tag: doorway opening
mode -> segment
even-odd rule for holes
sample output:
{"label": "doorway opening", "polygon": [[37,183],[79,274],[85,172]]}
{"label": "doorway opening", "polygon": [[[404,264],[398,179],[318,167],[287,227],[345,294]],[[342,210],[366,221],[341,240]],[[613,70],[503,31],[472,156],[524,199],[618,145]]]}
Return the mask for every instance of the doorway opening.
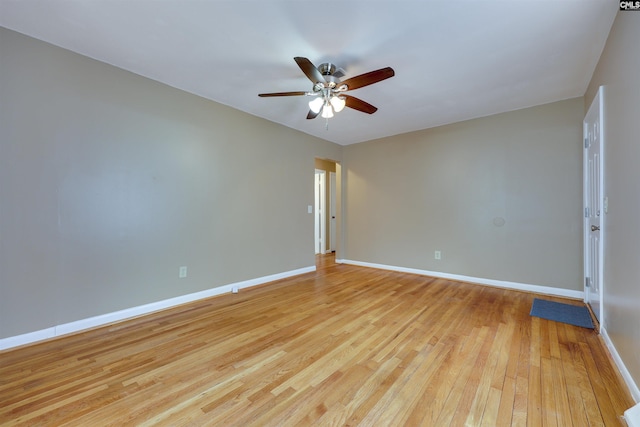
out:
{"label": "doorway opening", "polygon": [[316,256],[331,254],[335,256],[338,240],[339,184],[339,166],[335,161],[315,158],[315,165],[314,192],[314,249]]}
{"label": "doorway opening", "polygon": [[325,213],[326,199],[326,174],[325,170],[315,169],[314,192],[314,201],[315,205],[314,224],[314,240],[315,254],[324,254],[326,251],[326,217]]}

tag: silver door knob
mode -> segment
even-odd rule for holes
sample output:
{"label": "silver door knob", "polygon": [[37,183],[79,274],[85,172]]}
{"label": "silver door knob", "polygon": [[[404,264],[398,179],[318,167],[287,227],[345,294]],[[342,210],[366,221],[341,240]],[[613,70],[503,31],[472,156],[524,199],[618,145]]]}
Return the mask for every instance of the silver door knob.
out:
{"label": "silver door knob", "polygon": [[591,227],[591,231],[596,231],[600,230],[600,227],[598,226],[592,225]]}

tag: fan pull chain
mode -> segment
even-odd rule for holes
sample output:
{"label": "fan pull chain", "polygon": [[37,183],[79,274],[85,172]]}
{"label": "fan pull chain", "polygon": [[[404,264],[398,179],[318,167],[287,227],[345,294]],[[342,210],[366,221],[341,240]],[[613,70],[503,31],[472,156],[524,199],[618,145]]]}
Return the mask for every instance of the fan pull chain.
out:
{"label": "fan pull chain", "polygon": [[329,129],[329,120],[330,119],[326,118],[326,123],[325,128],[327,132]]}

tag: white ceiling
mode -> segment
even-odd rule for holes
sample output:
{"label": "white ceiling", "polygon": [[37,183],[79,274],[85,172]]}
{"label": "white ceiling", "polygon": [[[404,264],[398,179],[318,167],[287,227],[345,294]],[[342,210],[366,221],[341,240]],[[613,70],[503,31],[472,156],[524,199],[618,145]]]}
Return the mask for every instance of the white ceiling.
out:
{"label": "white ceiling", "polygon": [[[299,0],[0,0],[0,25],[300,131],[344,145],[576,97],[584,94],[618,9],[616,0],[333,0],[317,1]],[[306,57],[316,64],[331,62],[346,70],[346,78],[388,66],[395,68],[395,77],[348,93],[379,107],[371,116],[348,108],[329,120],[327,131],[325,119],[306,120],[308,97],[258,98],[258,92],[309,91],[312,85],[292,59],[296,56]]]}

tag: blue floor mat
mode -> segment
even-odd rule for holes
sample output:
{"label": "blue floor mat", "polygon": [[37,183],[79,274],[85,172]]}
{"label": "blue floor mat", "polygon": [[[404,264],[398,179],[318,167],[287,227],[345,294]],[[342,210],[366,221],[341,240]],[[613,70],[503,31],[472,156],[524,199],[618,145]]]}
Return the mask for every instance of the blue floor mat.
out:
{"label": "blue floor mat", "polygon": [[560,322],[586,328],[594,328],[590,313],[586,306],[580,306],[539,299],[535,298],[529,315],[541,318]]}

